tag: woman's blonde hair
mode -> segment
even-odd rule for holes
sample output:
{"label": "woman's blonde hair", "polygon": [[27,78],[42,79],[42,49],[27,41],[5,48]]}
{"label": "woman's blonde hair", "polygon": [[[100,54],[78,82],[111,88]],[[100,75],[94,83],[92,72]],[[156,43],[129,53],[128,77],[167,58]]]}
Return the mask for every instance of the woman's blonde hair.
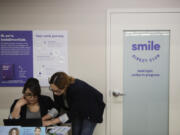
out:
{"label": "woman's blonde hair", "polygon": [[73,77],[69,76],[64,72],[57,72],[55,73],[51,76],[51,77],[49,81],[49,84],[54,84],[55,85],[60,89],[64,89],[70,85],[70,84],[74,83],[74,79],[75,80]]}

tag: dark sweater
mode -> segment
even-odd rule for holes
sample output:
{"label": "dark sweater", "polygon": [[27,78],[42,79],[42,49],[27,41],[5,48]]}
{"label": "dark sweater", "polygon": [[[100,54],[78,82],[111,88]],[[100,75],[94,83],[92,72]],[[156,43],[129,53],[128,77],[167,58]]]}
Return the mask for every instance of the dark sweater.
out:
{"label": "dark sweater", "polygon": [[58,96],[54,95],[55,105],[58,110],[59,110],[62,108],[66,109],[68,112],[68,116],[70,117],[70,121],[71,120],[76,117],[80,117],[83,118],[88,119],[96,123],[101,123],[103,120],[103,118],[102,118],[105,106],[105,104],[103,101],[103,95],[97,90],[85,82],[81,80],[77,79],[75,79],[75,82],[68,87],[66,93],[66,97],[69,108],[66,107],[64,103],[64,99],[65,97],[64,95]]}
{"label": "dark sweater", "polygon": [[[48,113],[48,110],[52,109],[54,106],[54,104],[51,98],[47,96],[41,95],[38,99],[38,100],[40,107],[40,111],[41,117],[42,117]],[[25,106],[22,106],[20,113],[20,119],[26,119],[27,105],[23,105]],[[17,98],[13,103],[10,110],[10,114],[12,112],[18,100]]]}

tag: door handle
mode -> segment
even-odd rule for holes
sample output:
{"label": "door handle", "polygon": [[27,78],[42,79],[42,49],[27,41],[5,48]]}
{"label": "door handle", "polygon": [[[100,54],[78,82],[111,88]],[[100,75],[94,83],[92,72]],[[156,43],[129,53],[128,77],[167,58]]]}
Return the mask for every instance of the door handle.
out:
{"label": "door handle", "polygon": [[125,94],[120,92],[119,90],[114,90],[112,93],[113,96],[115,97],[124,96]]}

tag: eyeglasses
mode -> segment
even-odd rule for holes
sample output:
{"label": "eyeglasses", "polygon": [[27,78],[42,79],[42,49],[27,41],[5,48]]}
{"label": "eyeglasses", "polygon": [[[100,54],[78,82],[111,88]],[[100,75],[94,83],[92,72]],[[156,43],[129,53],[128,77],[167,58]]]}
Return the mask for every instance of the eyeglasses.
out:
{"label": "eyeglasses", "polygon": [[30,98],[34,97],[35,98],[39,97],[36,95],[34,95],[30,93],[24,93],[24,97]]}
{"label": "eyeglasses", "polygon": [[54,93],[61,93],[62,89],[59,89],[55,90],[50,87],[49,86],[49,90],[53,92]]}

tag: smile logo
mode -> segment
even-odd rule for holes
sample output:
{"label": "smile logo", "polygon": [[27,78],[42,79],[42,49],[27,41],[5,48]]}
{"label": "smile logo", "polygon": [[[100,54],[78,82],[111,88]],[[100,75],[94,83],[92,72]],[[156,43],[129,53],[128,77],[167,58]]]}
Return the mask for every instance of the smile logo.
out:
{"label": "smile logo", "polygon": [[[144,43],[132,44],[131,48],[132,46],[132,51],[137,52],[142,52],[153,51],[157,52],[159,51],[161,47],[160,44],[156,43],[155,44],[153,40],[150,41],[146,42],[148,43]],[[147,58],[147,56],[145,57],[139,56],[135,54],[133,54],[132,57],[133,58],[137,61],[141,62],[142,63],[148,62],[152,62],[156,60],[160,57],[160,54],[156,54],[153,56]]]}

